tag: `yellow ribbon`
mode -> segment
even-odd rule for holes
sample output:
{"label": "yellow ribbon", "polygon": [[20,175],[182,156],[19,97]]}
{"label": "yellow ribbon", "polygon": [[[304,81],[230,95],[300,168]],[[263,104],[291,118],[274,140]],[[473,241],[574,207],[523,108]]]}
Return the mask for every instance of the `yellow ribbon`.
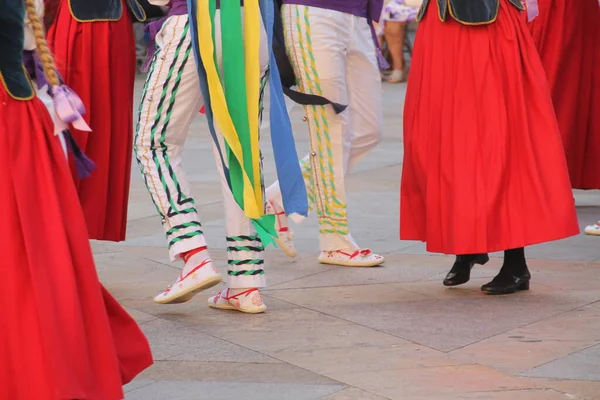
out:
{"label": "yellow ribbon", "polygon": [[[215,65],[213,56],[215,48],[212,37],[212,28],[213,22],[210,17],[208,1],[200,1],[197,10],[199,49],[206,73],[213,115],[218,127],[231,151],[242,167],[244,187],[243,191],[245,215],[252,219],[257,219],[264,215],[260,174],[260,153],[258,145],[258,103],[260,87],[259,77],[260,71],[258,52],[258,48],[260,40],[256,38],[260,31],[258,5],[255,1],[247,0],[245,10],[248,20],[245,24],[245,31],[248,35],[245,42],[245,57],[247,64],[246,74],[249,79],[247,92],[249,108],[250,124],[252,135],[252,160],[254,167],[254,178],[255,186],[253,187],[247,171],[243,169],[243,149],[228,109],[223,88]],[[255,54],[254,60],[250,60],[251,54]],[[251,70],[255,71],[255,75],[251,75]],[[256,97],[250,97],[254,92]],[[259,28],[255,29],[257,22]],[[254,32],[250,31],[253,26]]]}
{"label": "yellow ribbon", "polygon": [[244,2],[244,41],[246,84],[246,90],[248,109],[250,136],[251,134],[251,152],[252,160],[254,167],[254,191],[258,202],[263,203],[262,194],[262,184],[260,162],[259,131],[259,118],[260,78],[260,34],[261,30],[260,19],[260,11],[258,0],[248,0]]}

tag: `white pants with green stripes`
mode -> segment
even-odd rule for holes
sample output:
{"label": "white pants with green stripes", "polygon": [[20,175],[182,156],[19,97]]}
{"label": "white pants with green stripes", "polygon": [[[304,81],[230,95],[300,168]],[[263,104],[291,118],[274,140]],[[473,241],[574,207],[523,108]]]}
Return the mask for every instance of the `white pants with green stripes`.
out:
{"label": "white pants with green stripes", "polygon": [[[135,138],[135,154],[148,190],[161,217],[168,243],[171,260],[176,261],[183,253],[206,245],[197,210],[186,176],[182,168],[182,152],[192,120],[198,115],[203,103],[192,46],[187,15],[173,16],[166,20],[156,39],[156,52],[147,77],[141,100]],[[226,180],[216,143],[213,148],[221,181],[227,227],[228,272],[230,288],[258,288],[265,287],[263,246],[252,225],[235,201]],[[268,66],[268,55],[265,32],[263,27],[261,47],[261,75],[256,78],[261,79]],[[220,38],[219,15],[217,11],[216,21],[217,51],[220,63]],[[223,137],[216,129],[221,150],[225,152]],[[213,140],[208,135],[206,140]]]}
{"label": "white pants with green stripes", "polygon": [[[298,86],[301,92],[321,95],[335,102],[348,105],[348,109],[337,116],[331,106],[305,106],[310,142],[310,154],[301,163],[309,198],[311,209],[316,211],[319,222],[321,251],[332,251],[357,247],[348,232],[345,177],[381,140],[382,126],[382,107],[381,78],[376,55],[376,48],[367,19],[336,11],[315,7],[296,5],[283,5],[282,15],[287,52],[298,80]],[[274,184],[268,191],[269,200],[281,202],[278,185]]]}

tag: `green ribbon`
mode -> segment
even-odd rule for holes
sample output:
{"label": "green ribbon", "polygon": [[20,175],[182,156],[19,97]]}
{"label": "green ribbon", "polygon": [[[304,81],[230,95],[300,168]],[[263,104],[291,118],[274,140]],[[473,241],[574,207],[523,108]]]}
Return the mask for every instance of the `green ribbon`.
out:
{"label": "green ribbon", "polygon": [[[246,85],[242,12],[240,1],[221,1],[220,17],[221,23],[222,53],[223,73],[221,80],[224,89],[228,110],[237,132],[243,151],[242,165],[231,151],[229,146],[225,145],[226,149],[232,193],[237,204],[244,210],[243,182],[243,171],[245,170],[253,186],[254,184],[254,167],[252,157],[251,137],[248,119],[248,109]],[[270,244],[275,245],[274,239],[277,235],[274,215],[266,215],[260,218],[251,220],[265,248]],[[215,0],[210,0],[210,7],[211,17],[214,22],[216,5]],[[216,45],[214,27],[213,29],[213,42]]]}

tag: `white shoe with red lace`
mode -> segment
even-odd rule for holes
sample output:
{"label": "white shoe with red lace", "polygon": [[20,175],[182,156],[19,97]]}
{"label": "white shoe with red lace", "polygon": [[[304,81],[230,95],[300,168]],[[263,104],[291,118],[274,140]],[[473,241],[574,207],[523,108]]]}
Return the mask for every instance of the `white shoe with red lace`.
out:
{"label": "white shoe with red lace", "polygon": [[183,270],[174,284],[170,286],[163,292],[154,298],[154,301],[159,304],[174,304],[186,302],[192,299],[195,294],[212,287],[220,283],[223,277],[218,272],[211,259],[206,259],[201,264],[194,268],[188,273],[183,276]]}
{"label": "white shoe with red lace", "polygon": [[252,314],[264,312],[267,308],[263,301],[258,289],[256,288],[245,290],[235,294],[236,289],[227,289],[220,292],[215,296],[209,298],[208,303],[209,307],[224,310],[235,310],[246,313],[252,313]]}
{"label": "white shoe with red lace", "polygon": [[385,262],[385,258],[374,253],[369,249],[359,249],[352,251],[339,250],[335,251],[322,251],[318,259],[319,263],[352,267],[372,267],[377,266]]}
{"label": "white shoe with red lace", "polygon": [[599,236],[600,236],[600,222],[594,223],[596,224],[586,226],[585,230],[584,228],[584,233],[588,235]]}
{"label": "white shoe with red lace", "polygon": [[277,206],[275,202],[271,201],[267,201],[266,212],[268,214],[274,214],[276,218],[276,225],[275,225],[278,236],[278,238],[273,238],[279,248],[289,257],[297,257],[297,252],[293,240],[294,236],[293,232],[289,227],[288,219],[283,209]]}

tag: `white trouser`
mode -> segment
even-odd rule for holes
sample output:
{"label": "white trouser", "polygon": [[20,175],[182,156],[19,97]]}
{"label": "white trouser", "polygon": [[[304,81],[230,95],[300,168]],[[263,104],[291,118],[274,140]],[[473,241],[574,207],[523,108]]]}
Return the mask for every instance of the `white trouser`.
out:
{"label": "white trouser", "polygon": [[[194,200],[182,166],[182,153],[191,123],[203,104],[192,46],[187,14],[168,18],[156,38],[156,52],[145,85],[141,101],[135,139],[135,154],[149,191],[161,217],[167,238],[171,259],[176,260],[183,253],[206,245]],[[252,288],[265,286],[263,266],[263,246],[251,222],[236,203],[226,181],[216,144],[213,149],[221,181],[227,225],[227,244],[229,267],[229,288]],[[266,44],[266,34],[263,27],[261,38],[261,74],[256,79],[263,77],[268,66],[268,50]],[[215,28],[218,61],[221,66],[220,18],[217,11]],[[216,127],[221,151],[225,152],[224,139]]]}
{"label": "white trouser", "polygon": [[[376,56],[376,49],[367,19],[335,11],[315,7],[295,5],[283,5],[282,12],[287,51],[295,72],[301,92],[321,95],[335,102],[348,105],[348,109],[337,116],[331,106],[307,106],[305,110],[309,129],[310,153],[301,162],[308,193],[311,209],[316,209],[320,228],[320,245],[323,252],[357,247],[348,232],[344,176],[351,171],[365,155],[380,142],[382,127],[382,108],[381,79]],[[268,189],[268,198],[282,206],[277,182]]]}

